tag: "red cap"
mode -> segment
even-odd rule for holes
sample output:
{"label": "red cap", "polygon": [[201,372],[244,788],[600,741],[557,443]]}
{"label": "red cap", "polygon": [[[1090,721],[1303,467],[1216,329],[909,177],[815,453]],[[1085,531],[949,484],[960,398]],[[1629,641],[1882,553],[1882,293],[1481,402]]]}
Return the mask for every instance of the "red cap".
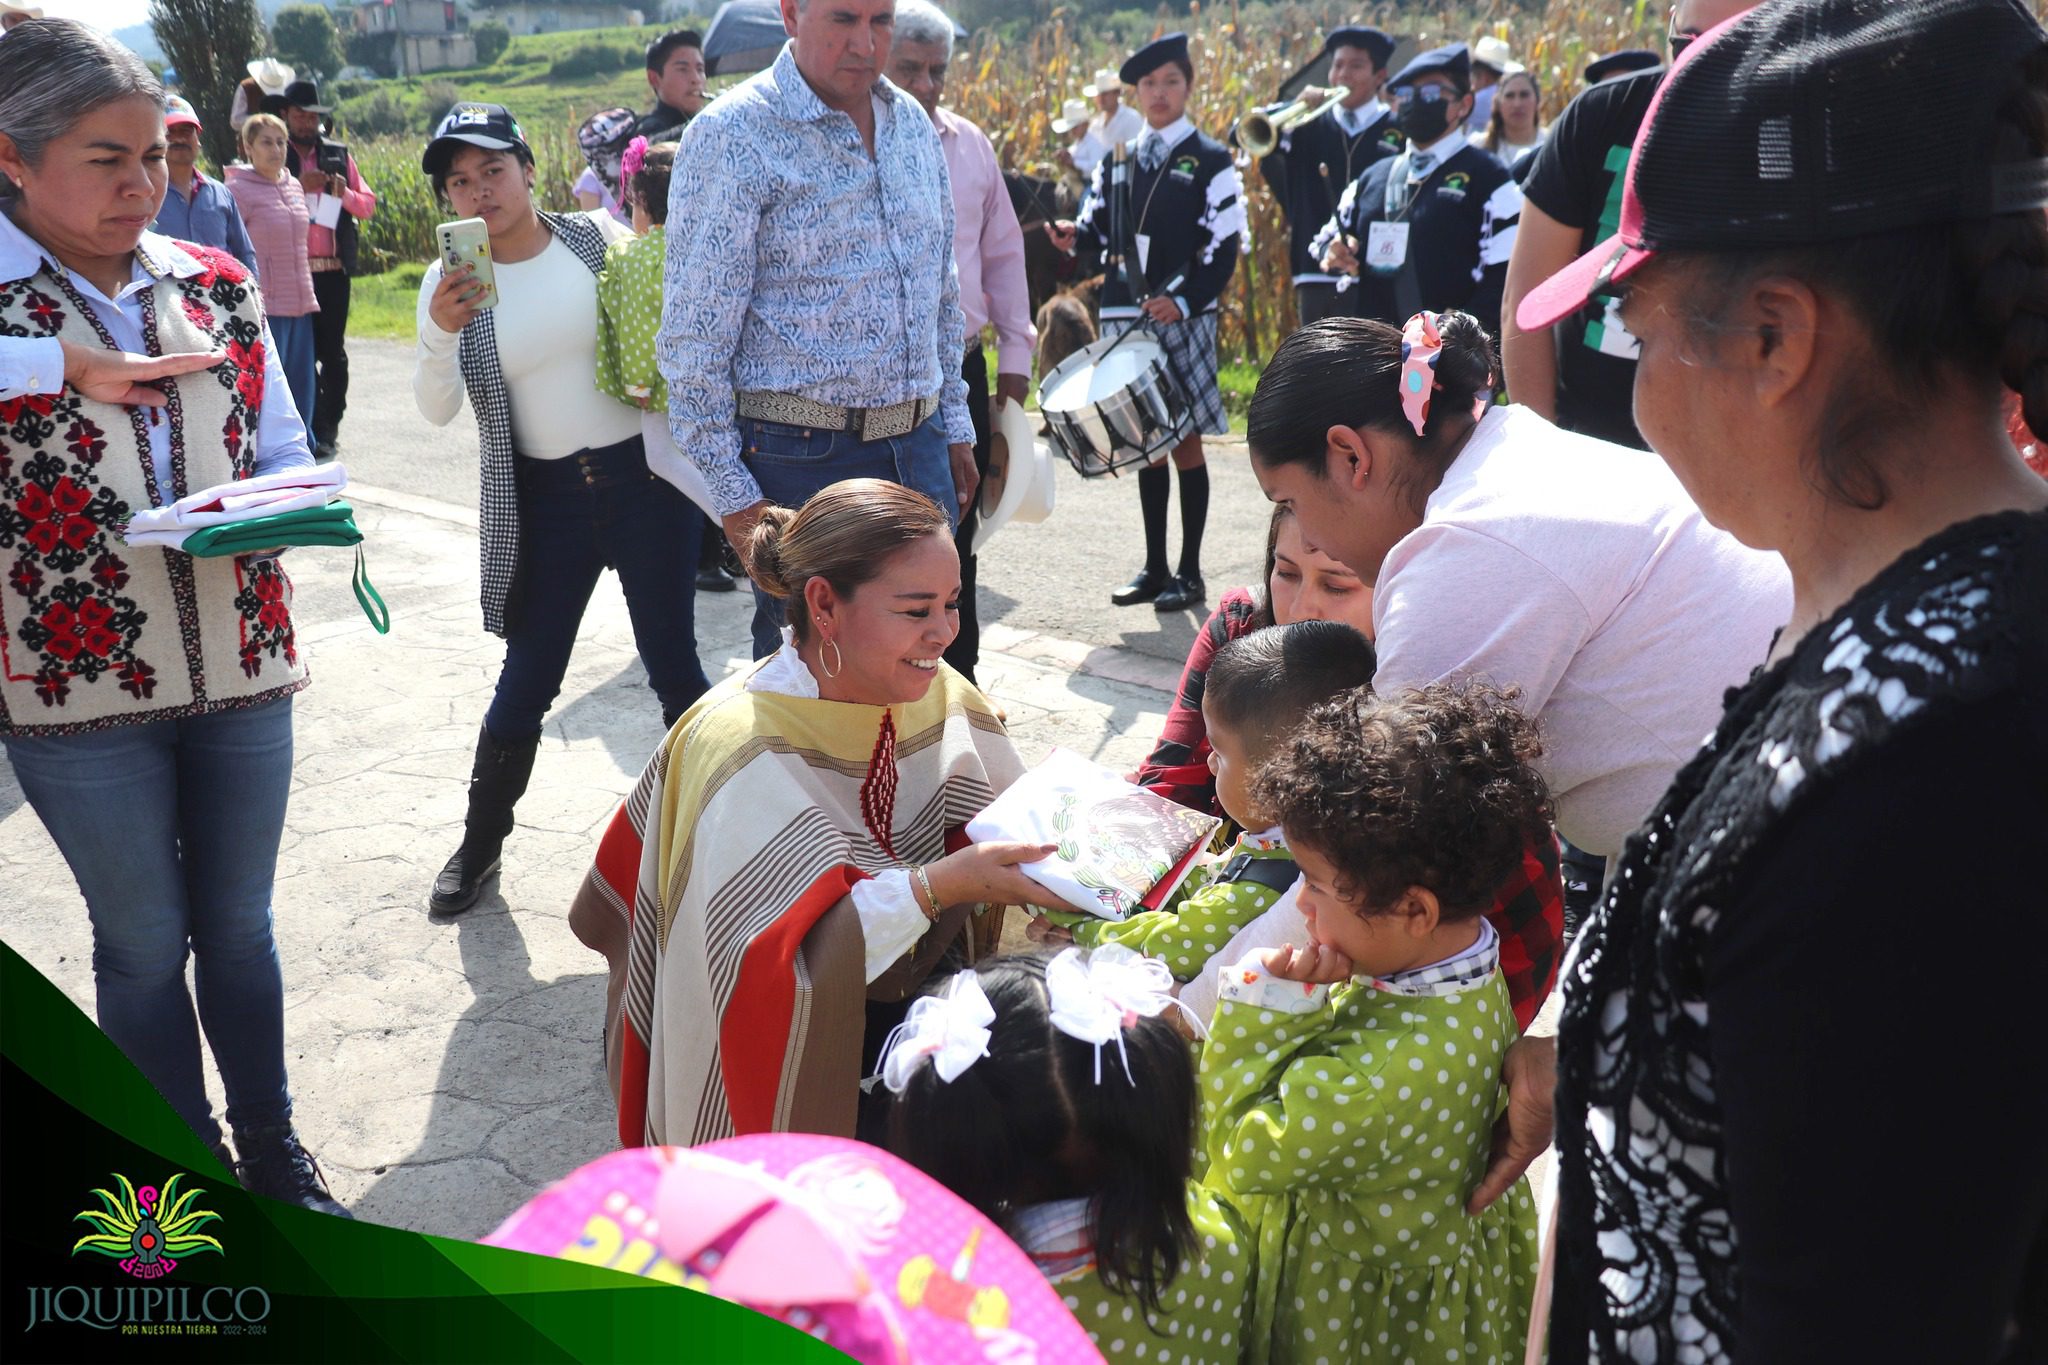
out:
{"label": "red cap", "polygon": [[185,125],[201,127],[201,122],[190,102],[180,96],[169,96],[166,102],[165,122],[167,128]]}
{"label": "red cap", "polygon": [[1637,171],[1661,106],[1678,72],[1744,16],[1736,15],[1705,33],[1685,48],[1658,87],[1639,128],[1626,170],[1618,232],[1523,296],[1516,310],[1516,324],[1524,334],[1548,329],[1585,307],[1592,297],[1632,274],[1656,254],[1643,238],[1645,215],[1636,187]]}

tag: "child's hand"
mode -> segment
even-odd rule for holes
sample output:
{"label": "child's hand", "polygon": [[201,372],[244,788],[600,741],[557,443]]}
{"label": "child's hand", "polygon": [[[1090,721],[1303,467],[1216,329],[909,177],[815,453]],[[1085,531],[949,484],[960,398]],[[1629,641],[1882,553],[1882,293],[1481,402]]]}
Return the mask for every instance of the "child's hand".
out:
{"label": "child's hand", "polygon": [[1050,947],[1064,947],[1074,943],[1072,930],[1053,923],[1043,913],[1034,916],[1027,926],[1025,932],[1028,941]]}
{"label": "child's hand", "polygon": [[1266,972],[1273,977],[1305,984],[1333,984],[1347,980],[1353,975],[1354,967],[1347,955],[1329,945],[1313,944],[1305,947],[1287,946],[1265,950],[1261,956]]}

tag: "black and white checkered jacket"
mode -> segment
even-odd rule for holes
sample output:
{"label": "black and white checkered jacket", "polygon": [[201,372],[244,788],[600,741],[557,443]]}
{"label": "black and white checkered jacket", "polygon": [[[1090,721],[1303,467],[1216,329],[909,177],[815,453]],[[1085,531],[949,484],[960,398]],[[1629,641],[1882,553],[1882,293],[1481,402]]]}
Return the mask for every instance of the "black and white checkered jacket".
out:
{"label": "black and white checkered jacket", "polygon": [[[510,403],[500,364],[493,313],[487,310],[477,313],[459,334],[459,366],[481,436],[481,566],[482,606],[486,630],[503,637],[507,632],[508,607],[519,564],[520,540]],[[593,279],[603,269],[606,240],[600,228],[586,216],[540,213],[543,223],[592,271]]]}

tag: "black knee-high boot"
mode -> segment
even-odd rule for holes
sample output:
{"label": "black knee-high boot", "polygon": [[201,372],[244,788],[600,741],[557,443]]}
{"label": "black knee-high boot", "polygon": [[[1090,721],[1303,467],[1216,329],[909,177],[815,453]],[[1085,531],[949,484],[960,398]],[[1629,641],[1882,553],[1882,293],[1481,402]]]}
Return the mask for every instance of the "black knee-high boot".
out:
{"label": "black knee-high boot", "polygon": [[480,896],[484,881],[499,869],[503,842],[514,827],[514,807],[526,789],[537,752],[539,735],[511,744],[502,743],[481,725],[468,792],[468,808],[462,844],[436,877],[428,907],[436,913],[453,913],[469,909]]}

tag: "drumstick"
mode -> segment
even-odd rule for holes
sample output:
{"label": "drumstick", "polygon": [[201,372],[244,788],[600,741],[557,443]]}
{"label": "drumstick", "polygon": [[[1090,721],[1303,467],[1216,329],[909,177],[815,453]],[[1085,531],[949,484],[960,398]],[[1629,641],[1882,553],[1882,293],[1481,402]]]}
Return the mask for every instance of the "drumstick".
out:
{"label": "drumstick", "polygon": [[[1327,197],[1332,206],[1331,212],[1334,218],[1340,205],[1340,199],[1334,190],[1330,168],[1328,162],[1321,162],[1318,167],[1325,187]],[[1354,235],[1340,232],[1343,242],[1356,254],[1357,242]]]}

